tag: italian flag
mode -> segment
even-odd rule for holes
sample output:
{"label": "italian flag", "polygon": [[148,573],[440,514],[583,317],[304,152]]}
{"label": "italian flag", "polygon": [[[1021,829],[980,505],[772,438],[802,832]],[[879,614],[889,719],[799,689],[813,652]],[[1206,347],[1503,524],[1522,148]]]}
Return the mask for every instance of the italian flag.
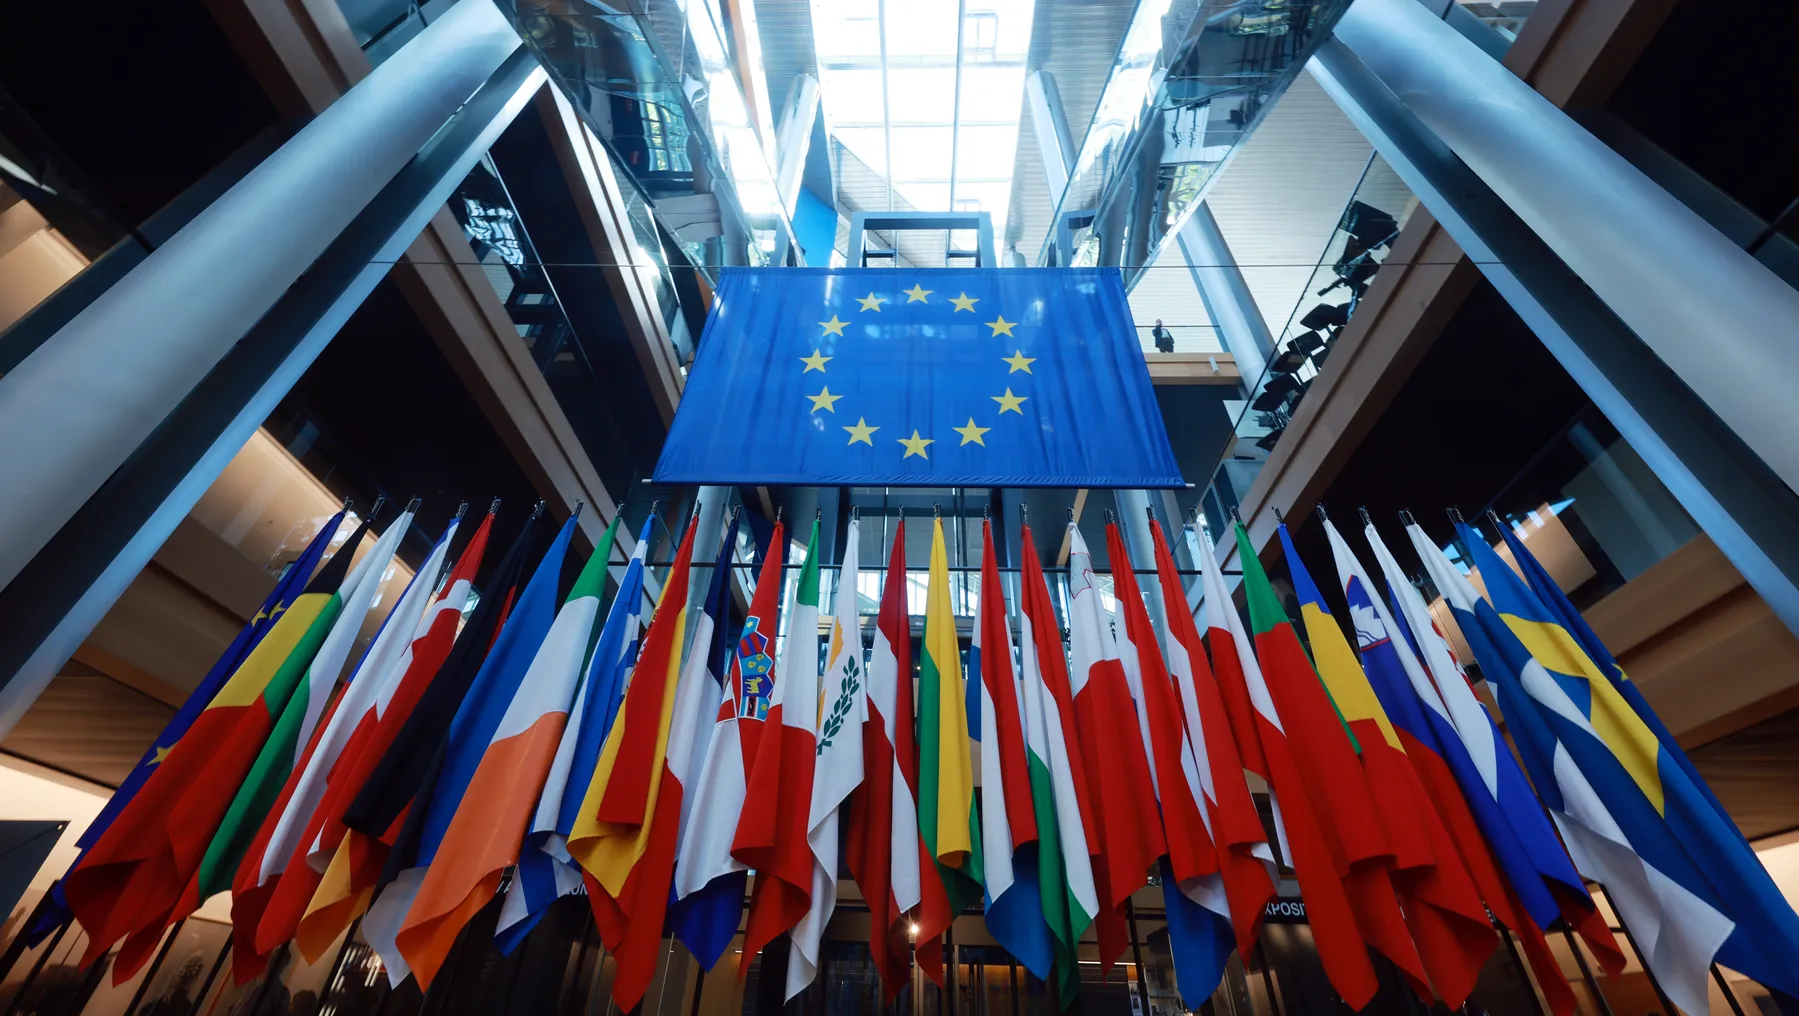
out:
{"label": "italian flag", "polygon": [[1068,1009],[1079,997],[1079,941],[1100,909],[1091,863],[1084,768],[1077,750],[1071,750],[1070,741],[1075,739],[1072,701],[1060,627],[1051,604],[1047,584],[1029,528],[1023,526],[1021,610],[1025,629],[1018,645],[1027,761],[1038,836],[1038,873],[1043,915],[1052,939],[1054,988],[1059,1008]]}

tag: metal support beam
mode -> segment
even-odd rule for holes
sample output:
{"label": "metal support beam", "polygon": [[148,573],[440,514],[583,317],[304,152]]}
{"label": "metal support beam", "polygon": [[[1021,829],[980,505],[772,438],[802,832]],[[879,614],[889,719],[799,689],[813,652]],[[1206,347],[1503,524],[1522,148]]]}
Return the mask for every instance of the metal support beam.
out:
{"label": "metal support beam", "polygon": [[1177,235],[1179,247],[1210,319],[1217,328],[1223,344],[1236,363],[1247,386],[1256,385],[1274,352],[1275,340],[1247,285],[1245,278],[1207,205],[1202,202],[1194,210]]}
{"label": "metal support beam", "polygon": [[319,116],[0,380],[0,470],[10,494],[0,512],[0,584],[10,583],[26,564],[181,403],[486,80],[521,45],[517,34],[488,0],[464,0]]}
{"label": "metal support beam", "polygon": [[[356,217],[167,416],[140,438],[128,457],[0,593],[0,610],[9,622],[0,632],[0,738],[5,735],[239,450],[403,253],[491,144],[546,79],[532,54],[516,47],[513,53]],[[212,290],[191,285],[181,291],[191,302],[206,302]]]}
{"label": "metal support beam", "polygon": [[796,211],[812,135],[820,104],[820,92],[818,80],[810,74],[800,74],[793,79],[784,102],[776,131],[776,183],[779,196],[791,217]]}
{"label": "metal support beam", "polygon": [[1791,487],[1799,487],[1799,403],[1790,396],[1799,375],[1792,364],[1792,336],[1799,331],[1799,293],[1458,32],[1411,0],[1364,0],[1353,5],[1335,28],[1335,36],[1393,95],[1471,169],[1675,374]]}
{"label": "metal support beam", "polygon": [[1039,70],[1030,75],[1026,82],[1026,97],[1052,207],[1057,207],[1065,190],[1075,150],[1067,125],[1065,112],[1055,79],[1048,71]]}
{"label": "metal support beam", "polygon": [[1308,65],[1309,70],[1475,264],[1786,625],[1799,631],[1799,499],[1728,421],[1715,414],[1669,364],[1654,356],[1628,324],[1496,193],[1411,112],[1341,40],[1330,39]]}

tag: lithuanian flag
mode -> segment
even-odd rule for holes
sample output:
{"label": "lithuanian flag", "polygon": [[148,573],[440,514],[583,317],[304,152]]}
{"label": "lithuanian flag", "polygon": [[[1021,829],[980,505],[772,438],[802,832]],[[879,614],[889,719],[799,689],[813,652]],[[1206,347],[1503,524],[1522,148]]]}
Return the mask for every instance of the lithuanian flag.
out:
{"label": "lithuanian flag", "polygon": [[[974,798],[971,740],[969,736],[965,685],[949,585],[949,577],[942,522],[934,520],[919,690],[919,824],[921,835],[940,872],[950,904],[951,917],[982,896],[981,844]],[[917,936],[921,966],[926,962],[927,945],[948,928],[948,921],[941,925],[920,926]]]}

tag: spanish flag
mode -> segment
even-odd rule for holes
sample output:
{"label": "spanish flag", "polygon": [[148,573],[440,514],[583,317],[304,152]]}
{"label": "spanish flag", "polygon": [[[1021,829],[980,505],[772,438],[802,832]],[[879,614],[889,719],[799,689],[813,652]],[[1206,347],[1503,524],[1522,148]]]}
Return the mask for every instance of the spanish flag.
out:
{"label": "spanish flag", "polygon": [[671,888],[681,808],[681,785],[669,775],[666,752],[683,644],[690,564],[696,527],[690,522],[649,628],[623,706],[603,748],[568,843],[568,851],[581,867],[603,943],[613,952],[617,967],[612,994],[621,1011],[635,1008],[650,982],[657,960]]}
{"label": "spanish flag", "polygon": [[303,676],[341,609],[343,589],[352,584],[351,561],[368,525],[365,519],[233,674],[129,804],[64,881],[70,906],[91,940],[84,966],[105,953],[118,939],[134,935],[138,947],[123,951],[114,968],[116,980],[128,979],[150,955],[163,925],[197,873],[205,850],[295,684]]}

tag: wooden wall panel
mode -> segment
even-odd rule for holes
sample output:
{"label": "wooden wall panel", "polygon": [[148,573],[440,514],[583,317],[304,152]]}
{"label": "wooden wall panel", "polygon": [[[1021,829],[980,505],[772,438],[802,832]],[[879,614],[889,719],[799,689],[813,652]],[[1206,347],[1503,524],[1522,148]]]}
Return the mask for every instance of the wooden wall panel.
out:
{"label": "wooden wall panel", "polygon": [[7,753],[111,787],[123,781],[175,711],[174,707],[131,689],[89,667],[72,662],[50,684],[0,746]]}

